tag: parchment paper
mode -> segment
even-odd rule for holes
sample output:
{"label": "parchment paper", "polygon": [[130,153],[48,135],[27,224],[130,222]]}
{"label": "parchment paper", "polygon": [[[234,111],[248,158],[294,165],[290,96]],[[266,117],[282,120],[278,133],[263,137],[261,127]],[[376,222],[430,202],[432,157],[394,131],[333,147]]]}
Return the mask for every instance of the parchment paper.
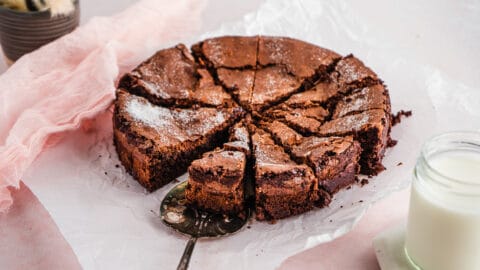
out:
{"label": "parchment paper", "polygon": [[[394,112],[402,109],[413,110],[413,116],[392,129],[392,137],[399,141],[397,146],[387,151],[384,161],[387,170],[371,180],[368,185],[340,192],[329,207],[270,224],[252,221],[249,227],[232,236],[215,240],[199,240],[191,260],[191,269],[271,269],[277,267],[287,257],[305,249],[336,238],[349,231],[372,203],[396,190],[406,187],[410,180],[412,170],[422,142],[434,134],[446,130],[476,129],[480,127],[480,91],[469,82],[465,83],[461,73],[452,73],[456,78],[448,77],[440,68],[445,62],[457,64],[458,59],[449,59],[448,55],[440,55],[436,58],[435,52],[446,51],[451,45],[446,38],[439,51],[432,47],[431,55],[420,55],[411,47],[433,45],[443,37],[455,38],[456,30],[443,27],[429,29],[432,15],[422,13],[427,8],[425,3],[419,3],[413,8],[409,2],[395,7],[385,7],[382,1],[373,1],[367,5],[390,10],[385,16],[374,11],[367,11],[363,3],[344,1],[310,1],[272,0],[264,3],[256,12],[249,14],[241,21],[224,25],[217,31],[200,35],[197,39],[224,34],[263,34],[289,36],[302,39],[334,50],[342,54],[353,53],[379,74],[389,88]],[[187,239],[164,226],[158,217],[160,202],[173,183],[149,195],[120,167],[112,143],[110,114],[107,113],[98,119],[95,132],[86,134],[80,131],[70,133],[65,141],[41,155],[29,171],[24,180],[49,211],[85,269],[175,269]],[[467,10],[465,17],[454,22],[469,28],[474,16]],[[464,51],[470,53],[474,45],[465,41]],[[449,12],[449,6],[442,6],[441,11]],[[421,40],[426,32],[431,36]],[[399,15],[395,10],[404,10]],[[384,25],[378,24],[384,19]],[[433,5],[438,2],[428,1]]]}

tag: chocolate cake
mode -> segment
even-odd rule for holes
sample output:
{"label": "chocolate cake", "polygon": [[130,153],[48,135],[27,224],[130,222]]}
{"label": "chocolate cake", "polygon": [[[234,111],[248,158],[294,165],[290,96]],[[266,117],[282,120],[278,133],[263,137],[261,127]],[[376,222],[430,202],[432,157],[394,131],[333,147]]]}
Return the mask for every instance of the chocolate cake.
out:
{"label": "chocolate cake", "polygon": [[271,133],[275,141],[284,147],[295,161],[309,165],[318,179],[319,187],[332,195],[341,189],[354,183],[359,169],[358,162],[360,155],[361,148],[359,143],[350,136],[344,137],[317,137],[315,136],[303,137],[288,126],[278,121],[269,123],[263,122],[263,126]]}
{"label": "chocolate cake", "polygon": [[389,94],[387,88],[374,72],[353,55],[342,56],[330,50],[292,38],[263,36],[242,37],[238,36],[226,36],[208,39],[193,45],[190,50],[182,44],[159,51],[121,78],[114,111],[114,140],[120,160],[130,174],[151,192],[189,170],[189,175],[186,195],[188,204],[210,211],[230,214],[242,211],[247,205],[254,204],[257,220],[273,220],[299,214],[314,208],[327,206],[335,193],[354,183],[358,173],[374,175],[383,170],[382,159],[389,141],[392,120]]}
{"label": "chocolate cake", "polygon": [[202,158],[192,162],[188,169],[189,176],[185,194],[188,203],[194,206],[210,211],[220,213],[238,213],[244,209],[244,179],[246,164],[246,155],[242,152],[219,149],[214,151],[205,153]]}
{"label": "chocolate cake", "polygon": [[252,136],[252,142],[255,161],[255,185],[256,197],[255,201],[256,217],[259,220],[270,220],[279,219],[302,213],[312,209],[319,199],[318,194],[318,183],[311,169],[305,165],[299,165],[292,161],[280,146],[276,145],[269,135],[264,131],[257,128],[255,133]]}
{"label": "chocolate cake", "polygon": [[143,186],[152,191],[168,183],[185,172],[187,168],[193,160],[199,157],[205,152],[213,149],[226,139],[228,129],[236,120],[242,116],[242,111],[237,108],[228,108],[219,110],[214,108],[182,109],[176,108],[166,108],[154,105],[144,98],[129,93],[121,89],[117,93],[117,98],[115,102],[114,122],[114,140],[120,160],[125,167]]}

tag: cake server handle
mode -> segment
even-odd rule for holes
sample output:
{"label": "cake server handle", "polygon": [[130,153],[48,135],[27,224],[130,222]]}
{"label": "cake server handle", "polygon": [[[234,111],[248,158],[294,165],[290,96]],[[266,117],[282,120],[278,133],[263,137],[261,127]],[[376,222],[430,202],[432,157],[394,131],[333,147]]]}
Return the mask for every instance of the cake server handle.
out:
{"label": "cake server handle", "polygon": [[191,255],[193,252],[193,250],[197,240],[197,237],[192,236],[189,240],[185,248],[184,252],[180,261],[177,267],[177,270],[186,270],[188,267]]}

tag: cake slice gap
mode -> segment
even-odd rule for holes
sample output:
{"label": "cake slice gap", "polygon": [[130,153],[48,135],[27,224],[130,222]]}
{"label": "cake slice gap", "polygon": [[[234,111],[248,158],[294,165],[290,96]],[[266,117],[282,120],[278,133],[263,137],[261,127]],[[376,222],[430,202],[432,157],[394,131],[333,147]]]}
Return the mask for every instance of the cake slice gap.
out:
{"label": "cake slice gap", "polygon": [[244,119],[244,120],[240,121],[233,126],[232,126],[230,130],[230,134],[228,142],[223,145],[224,149],[234,151],[239,151],[244,152],[248,159],[251,155],[251,141],[249,132],[247,126],[246,121],[249,121]]}

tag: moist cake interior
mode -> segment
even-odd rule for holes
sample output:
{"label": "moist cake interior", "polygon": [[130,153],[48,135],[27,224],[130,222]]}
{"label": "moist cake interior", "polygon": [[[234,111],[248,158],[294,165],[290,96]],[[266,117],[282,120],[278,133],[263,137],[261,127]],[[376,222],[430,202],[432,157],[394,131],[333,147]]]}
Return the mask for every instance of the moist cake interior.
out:
{"label": "moist cake interior", "polygon": [[212,212],[237,213],[248,207],[255,209],[257,220],[274,220],[300,214],[316,207],[326,207],[337,192],[355,183],[358,174],[375,175],[383,170],[382,160],[389,142],[392,119],[389,93],[382,80],[360,60],[352,55],[341,56],[333,51],[302,41],[285,37],[257,36],[222,36],[195,43],[190,50],[182,44],[159,51],[121,78],[118,87],[114,113],[114,142],[121,162],[128,172],[149,191],[154,191],[188,171],[187,203]]}

